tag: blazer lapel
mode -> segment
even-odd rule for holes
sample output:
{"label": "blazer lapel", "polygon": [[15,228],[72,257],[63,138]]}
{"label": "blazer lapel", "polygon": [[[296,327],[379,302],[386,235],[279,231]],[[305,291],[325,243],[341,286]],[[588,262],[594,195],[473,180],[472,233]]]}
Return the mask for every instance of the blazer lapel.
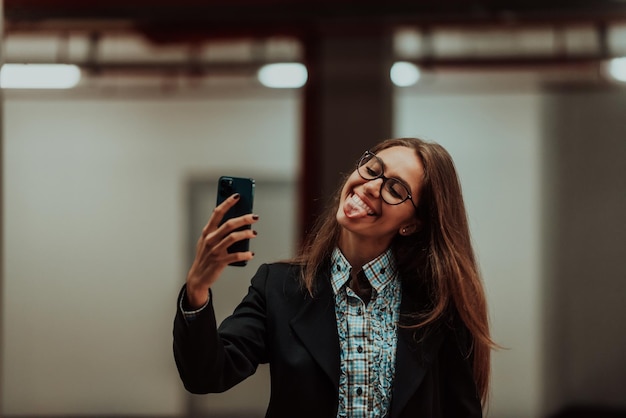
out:
{"label": "blazer lapel", "polygon": [[327,275],[319,275],[318,280],[318,291],[314,298],[307,297],[300,311],[290,322],[292,329],[315,360],[326,373],[337,390],[339,385],[340,363],[340,351],[335,312],[334,296]]}

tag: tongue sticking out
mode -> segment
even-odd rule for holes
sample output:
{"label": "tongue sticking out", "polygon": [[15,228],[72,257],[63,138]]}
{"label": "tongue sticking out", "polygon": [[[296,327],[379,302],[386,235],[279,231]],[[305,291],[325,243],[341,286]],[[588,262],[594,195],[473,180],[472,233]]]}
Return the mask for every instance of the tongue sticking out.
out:
{"label": "tongue sticking out", "polygon": [[355,198],[348,198],[345,202],[343,209],[346,216],[352,219],[366,217],[368,216],[368,209],[358,204],[359,203],[353,199]]}

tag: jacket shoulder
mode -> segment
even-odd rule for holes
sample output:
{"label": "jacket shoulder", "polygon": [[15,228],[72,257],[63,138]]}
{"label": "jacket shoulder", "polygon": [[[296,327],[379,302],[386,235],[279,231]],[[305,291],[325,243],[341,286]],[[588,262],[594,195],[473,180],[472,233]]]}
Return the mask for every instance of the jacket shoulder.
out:
{"label": "jacket shoulder", "polygon": [[272,263],[261,264],[252,282],[263,282],[262,286],[269,292],[279,289],[287,293],[298,293],[302,290],[301,281],[301,267],[300,265],[288,262],[276,262]]}
{"label": "jacket shoulder", "polygon": [[300,280],[301,267],[300,265],[288,262],[274,262],[272,263],[265,263],[260,266],[256,274],[257,276],[262,275],[268,280],[288,279],[293,280]]}

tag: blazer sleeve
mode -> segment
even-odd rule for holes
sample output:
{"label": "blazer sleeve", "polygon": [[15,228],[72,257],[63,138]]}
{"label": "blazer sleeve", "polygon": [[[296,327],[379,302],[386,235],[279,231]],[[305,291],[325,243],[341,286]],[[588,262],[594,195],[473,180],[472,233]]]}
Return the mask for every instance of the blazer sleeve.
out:
{"label": "blazer sleeve", "polygon": [[251,375],[256,371],[258,364],[267,362],[266,343],[266,323],[265,292],[268,270],[267,265],[262,265],[253,278],[247,294],[231,316],[224,320],[218,329],[211,295],[209,305],[204,309],[191,321],[186,320],[180,308],[177,306],[173,329],[173,351],[176,364],[180,377],[185,387],[189,392],[199,394],[222,392],[227,390]]}
{"label": "blazer sleeve", "polygon": [[443,399],[442,405],[444,412],[443,417],[468,418],[482,418],[482,405],[477,389],[473,373],[472,337],[468,329],[463,325],[459,319],[447,333],[440,352],[442,379],[441,383],[443,387],[441,391]]}

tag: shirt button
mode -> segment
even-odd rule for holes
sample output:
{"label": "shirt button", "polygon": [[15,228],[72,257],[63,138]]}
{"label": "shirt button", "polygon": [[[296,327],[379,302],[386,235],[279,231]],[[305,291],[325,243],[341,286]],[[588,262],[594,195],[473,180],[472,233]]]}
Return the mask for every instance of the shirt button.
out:
{"label": "shirt button", "polygon": [[360,396],[360,394],[361,396],[363,392],[362,388],[359,387],[358,389],[357,387],[356,394]]}
{"label": "shirt button", "polygon": [[359,306],[357,313],[357,315],[362,315],[362,310]]}
{"label": "shirt button", "polygon": [[337,271],[341,271],[341,266],[338,264],[336,264],[336,269]]}
{"label": "shirt button", "polygon": [[384,267],[380,269],[380,274],[384,274],[386,270],[386,268]]}
{"label": "shirt button", "polygon": [[363,348],[362,346],[358,346],[357,349],[358,353],[362,353],[363,352]]}

